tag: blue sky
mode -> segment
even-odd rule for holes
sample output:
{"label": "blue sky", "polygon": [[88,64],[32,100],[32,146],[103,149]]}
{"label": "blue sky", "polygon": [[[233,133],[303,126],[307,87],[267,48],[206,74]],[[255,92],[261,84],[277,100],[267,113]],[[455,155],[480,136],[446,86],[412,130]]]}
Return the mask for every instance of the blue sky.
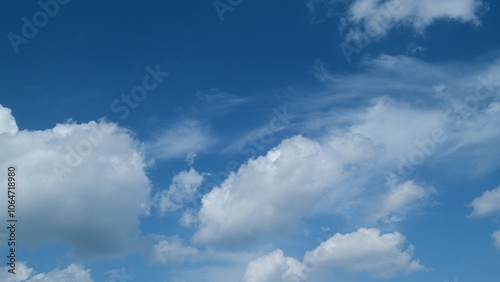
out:
{"label": "blue sky", "polygon": [[[0,234],[0,281],[263,281],[498,281],[500,256],[500,39],[498,35],[500,8],[498,1],[474,0],[300,0],[285,3],[243,0],[118,2],[43,0],[26,3],[2,3],[0,54],[0,160],[5,188],[8,165],[17,166],[17,275],[10,274],[4,260],[8,254],[6,227]],[[1,223],[6,224],[7,204],[0,202]]]}

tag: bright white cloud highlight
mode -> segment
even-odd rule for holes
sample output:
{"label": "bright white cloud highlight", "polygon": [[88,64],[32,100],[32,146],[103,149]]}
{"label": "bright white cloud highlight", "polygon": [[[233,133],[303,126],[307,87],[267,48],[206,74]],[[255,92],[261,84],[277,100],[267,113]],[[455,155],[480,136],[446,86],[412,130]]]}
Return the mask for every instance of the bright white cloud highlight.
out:
{"label": "bright white cloud highlight", "polygon": [[314,205],[325,189],[330,188],[335,181],[341,178],[341,169],[327,148],[323,149],[319,143],[300,136],[296,136],[286,140],[263,156],[253,159],[242,165],[236,173],[231,173],[221,186],[215,188],[203,197],[202,204],[198,217],[201,224],[194,236],[195,243],[215,243],[232,244],[247,243],[261,236],[285,232],[290,229],[291,225],[302,216],[310,207]]}
{"label": "bright white cloud highlight", "polygon": [[164,190],[160,192],[155,196],[155,200],[160,213],[163,214],[181,209],[185,203],[192,201],[195,194],[198,188],[201,184],[203,180],[203,175],[202,175],[192,168],[188,171],[182,171],[173,177],[172,183],[169,187],[168,190]]}
{"label": "bright white cloud highlight", "polygon": [[334,270],[341,270],[349,272],[366,272],[375,277],[380,277],[385,278],[394,276],[400,272],[409,272],[424,269],[418,260],[412,260],[414,247],[411,245],[404,249],[406,239],[400,232],[381,234],[380,230],[374,228],[370,229],[362,228],[355,232],[344,234],[336,234],[312,251],[305,252],[303,263],[313,269]]}
{"label": "bright white cloud highlight", "polygon": [[[52,129],[36,131],[22,130],[13,135],[0,134],[0,166],[5,167],[14,163],[18,169],[18,180],[22,187],[16,195],[22,200],[22,208],[17,211],[19,218],[23,219],[23,231],[18,234],[20,240],[32,246],[57,243],[71,247],[77,255],[89,257],[123,255],[132,250],[140,234],[139,225],[139,217],[148,213],[150,184],[145,172],[146,167],[140,143],[132,137],[131,133],[113,123],[102,121],[79,124],[73,123],[58,124]],[[0,218],[5,221],[5,215],[1,214]],[[4,202],[0,204],[6,211]]]}
{"label": "bright white cloud highlight", "polygon": [[11,114],[11,110],[0,105],[0,134],[7,134],[14,135],[18,132],[18,128],[15,119]]}
{"label": "bright white cloud highlight", "polygon": [[282,251],[278,249],[268,254],[250,262],[248,265],[241,281],[244,282],[288,282],[303,281],[307,276],[304,272],[302,263],[295,259],[290,257],[285,257]]}
{"label": "bright white cloud highlight", "polygon": [[382,234],[380,230],[362,228],[354,232],[345,234],[337,233],[314,249],[305,253],[302,263],[293,258],[284,256],[281,250],[277,250],[250,262],[243,276],[242,282],[261,281],[304,281],[308,278],[325,271],[362,272],[366,272],[376,278],[390,278],[402,273],[407,273],[425,269],[418,260],[413,259],[413,248],[412,244],[405,248],[406,238],[398,232]]}
{"label": "bright white cloud highlight", "polygon": [[500,211],[500,186],[492,190],[484,192],[481,196],[474,199],[471,204],[473,210],[470,216],[475,217],[483,217],[491,215],[496,214]]}

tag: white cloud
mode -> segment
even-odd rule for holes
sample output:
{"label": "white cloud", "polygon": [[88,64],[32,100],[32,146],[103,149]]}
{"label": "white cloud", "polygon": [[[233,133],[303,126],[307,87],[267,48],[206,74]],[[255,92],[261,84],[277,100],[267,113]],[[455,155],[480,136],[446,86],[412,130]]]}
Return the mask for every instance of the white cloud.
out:
{"label": "white cloud", "polygon": [[[479,22],[478,14],[479,10],[484,4],[479,0],[443,0],[439,1],[429,0],[391,0],[387,1],[371,0],[358,0],[353,3],[349,9],[347,18],[351,23],[363,25],[365,33],[372,37],[378,37],[385,36],[389,30],[400,25],[412,25],[417,31],[421,32],[428,26],[440,19],[453,20],[464,22],[471,22],[477,25]],[[351,30],[351,33],[355,31]]]}
{"label": "white cloud", "polygon": [[401,272],[409,272],[424,269],[418,260],[412,260],[414,246],[410,245],[404,250],[405,237],[398,232],[383,234],[377,229],[371,229],[361,228],[355,232],[344,234],[336,234],[326,241],[322,243],[314,250],[306,252],[303,262],[308,268],[314,271],[327,270],[341,270],[349,272],[366,272],[375,277],[392,277]]}
{"label": "white cloud", "polygon": [[476,217],[482,217],[491,215],[496,214],[500,211],[500,186],[490,191],[485,191],[481,196],[476,198],[472,201],[471,206],[473,207],[473,211],[469,216]]}
{"label": "white cloud", "polygon": [[500,230],[497,231],[492,234],[492,238],[494,242],[495,247],[500,250]]}
{"label": "white cloud", "polygon": [[[383,55],[377,58],[365,60],[362,64],[364,72],[356,75],[343,76],[333,74],[326,69],[324,64],[316,64],[316,72],[325,85],[327,90],[297,102],[301,107],[290,108],[301,124],[299,131],[320,134],[330,131],[336,135],[347,132],[351,135],[362,134],[377,146],[383,146],[385,151],[378,159],[378,167],[394,171],[402,167],[403,159],[408,163],[411,157],[417,165],[445,160],[449,163],[460,161],[462,169],[470,175],[477,175],[495,168],[500,147],[496,146],[500,133],[500,81],[500,67],[498,57],[491,57],[488,63],[479,63],[472,61],[464,63],[430,64],[411,57]],[[435,136],[432,132],[442,132]],[[349,105],[348,109],[343,105]]]}
{"label": "white cloud", "polygon": [[196,120],[183,120],[160,134],[153,142],[149,143],[147,147],[149,152],[153,158],[158,159],[169,160],[175,158],[184,158],[189,155],[191,155],[203,150],[213,143],[213,140],[210,136],[207,126]]}
{"label": "white cloud", "polygon": [[[395,57],[385,55],[365,62],[366,72],[360,75],[344,77],[322,72],[322,76],[329,87],[327,91],[307,100],[290,103],[290,110],[297,118],[290,127],[315,138],[294,137],[287,139],[263,156],[250,160],[221,184],[203,197],[202,206],[198,214],[199,227],[194,236],[195,243],[217,243],[226,245],[244,243],[273,234],[286,234],[298,220],[322,204],[321,211],[332,210],[341,207],[340,199],[345,198],[344,203],[355,203],[349,206],[349,211],[368,210],[375,213],[375,218],[395,221],[403,218],[411,208],[423,202],[432,191],[408,182],[395,188],[383,199],[387,206],[374,209],[360,208],[360,204],[369,203],[369,208],[373,208],[370,196],[380,197],[383,186],[373,188],[371,195],[359,193],[369,186],[370,178],[389,172],[399,173],[404,177],[403,161],[411,162],[412,167],[440,164],[445,171],[459,161],[465,170],[470,166],[477,167],[477,159],[494,161],[493,166],[498,164],[490,150],[498,151],[497,139],[500,135],[498,124],[500,113],[497,103],[496,86],[483,83],[485,73],[500,74],[498,66],[479,64],[461,73],[456,73],[457,64],[433,66],[419,60],[403,56]],[[461,113],[455,108],[479,97],[482,99],[470,116],[458,117]],[[455,151],[466,146],[470,148],[453,155],[444,155],[444,151],[456,145]],[[193,217],[186,216],[186,223],[194,223]],[[352,186],[343,185],[350,181],[356,183]],[[356,105],[346,110],[344,105]],[[369,218],[365,212],[361,218]]]}
{"label": "white cloud", "polygon": [[253,159],[242,165],[236,173],[231,173],[221,186],[215,188],[203,197],[202,204],[198,217],[201,224],[194,236],[194,241],[198,243],[220,243],[228,245],[251,241],[259,237],[273,234],[286,232],[318,199],[324,190],[331,187],[335,182],[341,178],[341,169],[327,147],[323,149],[319,143],[300,136],[296,136],[286,140],[263,156]]}
{"label": "white cloud", "polygon": [[373,222],[376,222],[381,219],[387,222],[396,222],[404,219],[406,213],[414,207],[416,203],[428,198],[431,194],[437,191],[433,188],[425,188],[414,184],[413,179],[400,184],[398,184],[390,180],[388,183],[390,190],[382,199],[379,210],[373,215]]}
{"label": "white cloud", "polygon": [[344,234],[337,233],[311,251],[306,251],[302,263],[293,258],[284,256],[281,250],[277,250],[250,262],[243,276],[242,282],[259,281],[303,281],[325,271],[366,272],[377,278],[390,278],[402,273],[407,273],[425,269],[418,260],[413,260],[413,251],[414,247],[410,245],[405,249],[406,238],[398,232],[383,234],[377,229],[361,228],[355,232]]}
{"label": "white cloud", "polygon": [[173,237],[160,240],[153,246],[151,257],[151,262],[158,264],[177,264],[186,261],[191,261],[196,259],[199,252],[197,249],[189,246],[184,246],[181,239],[178,238],[178,236],[173,236]]}
{"label": "white cloud", "polygon": [[24,281],[29,278],[32,274],[34,270],[33,269],[28,267],[26,263],[27,262],[16,262],[16,265],[15,274],[12,274],[7,271],[11,268],[9,266],[3,267],[0,268],[0,281],[9,282],[13,282]]}
{"label": "white cloud", "polygon": [[90,270],[86,269],[83,266],[72,264],[67,267],[67,268],[62,270],[58,269],[53,270],[45,274],[41,273],[34,276],[26,282],[58,282],[62,281],[87,282],[91,282],[93,281],[90,275]]}
{"label": "white cloud", "polygon": [[[439,111],[415,109],[406,104],[395,102],[387,98],[376,99],[363,111],[351,115],[351,127],[324,132],[319,142],[301,136],[297,136],[284,140],[264,156],[253,159],[242,165],[236,173],[231,173],[224,182],[203,197],[202,206],[198,214],[199,227],[193,238],[196,243],[221,243],[225,245],[248,243],[255,239],[273,234],[285,234],[301,218],[320,202],[323,196],[328,195],[333,201],[328,203],[329,209],[339,208],[342,204],[340,200],[355,196],[364,188],[357,186],[354,190],[339,184],[348,177],[360,179],[376,172],[397,167],[398,156],[415,148],[414,140],[419,137],[426,136],[435,128],[443,123]],[[397,210],[392,195],[389,200],[393,201],[389,210],[381,211],[379,217],[384,217]],[[363,167],[368,167],[363,171],[364,175],[358,175]],[[424,197],[417,192],[416,198]],[[416,191],[405,191],[409,193]]]}
{"label": "white cloud", "polygon": [[303,281],[307,276],[304,272],[302,263],[293,258],[284,256],[282,251],[278,249],[249,263],[241,280],[243,282],[294,282]]}
{"label": "white cloud", "polygon": [[428,138],[433,130],[437,128],[443,128],[445,123],[443,119],[441,111],[430,109],[421,109],[413,107],[405,103],[397,102],[388,98],[383,97],[375,99],[373,104],[357,117],[358,121],[348,130],[353,134],[362,134],[367,138],[378,144],[382,144],[386,150],[380,161],[386,161],[397,160],[399,155],[403,154],[418,148],[415,143],[415,139],[421,139]]}
{"label": "white cloud", "polygon": [[201,184],[203,180],[203,175],[202,175],[192,168],[188,171],[182,171],[173,177],[172,184],[170,185],[168,190],[164,190],[159,192],[155,195],[155,201],[158,208],[160,212],[160,214],[164,214],[168,212],[175,211],[182,208],[185,203],[193,200],[193,198],[198,188]]}
{"label": "white cloud", "polygon": [[7,272],[8,267],[4,267],[0,268],[0,280],[7,282],[18,282],[22,281],[31,282],[58,282],[62,281],[87,282],[91,282],[93,281],[90,275],[90,270],[83,267],[84,266],[73,264],[69,265],[66,269],[55,269],[47,273],[41,273],[31,276],[35,273],[33,269],[28,267],[25,262],[16,262],[16,273],[17,274],[13,275]]}
{"label": "white cloud", "polygon": [[343,163],[372,162],[379,158],[386,150],[384,145],[380,144],[374,144],[374,142],[361,133],[354,133],[354,134],[343,136],[333,136],[329,138],[328,144],[335,150],[337,158]]}
{"label": "white cloud", "polygon": [[[139,225],[139,217],[148,213],[150,183],[145,173],[145,165],[141,145],[132,137],[130,132],[112,123],[101,121],[78,124],[72,123],[58,124],[52,129],[37,131],[22,130],[13,135],[0,134],[0,166],[5,167],[12,164],[17,165],[17,178],[19,185],[17,193],[23,208],[18,209],[17,216],[22,219],[24,232],[19,233],[19,239],[33,247],[49,244],[61,244],[71,247],[76,254],[88,257],[101,256],[114,256],[126,254],[132,249],[140,234]],[[1,214],[0,218],[5,221],[5,215]],[[4,202],[0,204],[5,209]]]}
{"label": "white cloud", "polygon": [[14,135],[18,132],[18,128],[14,117],[12,116],[10,108],[6,108],[1,105],[0,106],[0,134],[5,134]]}

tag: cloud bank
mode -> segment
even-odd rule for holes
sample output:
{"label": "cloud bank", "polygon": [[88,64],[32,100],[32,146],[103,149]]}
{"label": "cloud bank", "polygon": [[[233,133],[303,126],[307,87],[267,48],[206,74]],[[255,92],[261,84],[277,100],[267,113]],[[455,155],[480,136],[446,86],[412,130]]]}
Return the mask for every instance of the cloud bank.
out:
{"label": "cloud bank", "polygon": [[354,232],[345,234],[337,233],[311,251],[306,252],[301,263],[293,258],[284,256],[281,250],[276,250],[249,263],[242,278],[242,282],[301,281],[307,281],[308,278],[326,271],[361,272],[366,272],[376,278],[389,278],[401,273],[407,273],[425,269],[418,260],[413,259],[413,245],[404,248],[406,238],[398,232],[382,234],[380,230],[374,228],[370,229],[361,228]]}
{"label": "cloud bank", "polygon": [[20,240],[32,246],[38,246],[55,243],[71,247],[77,255],[86,257],[111,256],[123,255],[131,251],[140,235],[139,222],[140,217],[148,214],[150,183],[145,171],[146,167],[141,145],[130,132],[112,123],[103,121],[78,124],[71,122],[56,125],[53,129],[31,131],[27,130],[18,131],[11,113],[2,108],[0,119],[0,125],[9,124],[9,128],[0,134],[0,151],[2,168],[14,164],[17,168],[18,186],[17,195],[20,205],[17,216],[22,219],[22,232],[18,233]]}

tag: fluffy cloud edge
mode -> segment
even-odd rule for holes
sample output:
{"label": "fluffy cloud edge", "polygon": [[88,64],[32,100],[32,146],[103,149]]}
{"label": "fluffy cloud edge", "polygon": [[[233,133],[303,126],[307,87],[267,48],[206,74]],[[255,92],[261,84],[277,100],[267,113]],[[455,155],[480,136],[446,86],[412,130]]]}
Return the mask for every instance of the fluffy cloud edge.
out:
{"label": "fluffy cloud edge", "polygon": [[[0,134],[2,160],[0,162],[4,167],[14,163],[18,167],[24,188],[17,193],[26,206],[18,212],[26,227],[25,231],[19,234],[20,239],[34,247],[57,243],[70,248],[77,256],[90,259],[94,258],[122,256],[133,251],[140,234],[139,217],[149,214],[150,182],[147,176],[142,145],[131,132],[115,124],[101,119],[99,122],[92,122],[78,124],[71,121],[61,124],[56,124],[53,129],[39,130],[22,130],[12,134]],[[1,120],[16,121],[9,111],[2,111]]]}
{"label": "fluffy cloud edge", "polygon": [[361,228],[354,232],[345,234],[337,233],[311,251],[306,251],[302,263],[291,257],[286,257],[280,249],[276,250],[248,263],[242,278],[242,282],[304,281],[309,277],[320,273],[325,270],[332,271],[342,271],[350,273],[357,272],[366,272],[375,278],[389,278],[394,277],[401,273],[408,273],[425,269],[418,259],[413,259],[413,245],[409,245],[405,250],[406,237],[397,232],[382,234],[379,229],[371,228]]}
{"label": "fluffy cloud edge", "polygon": [[35,274],[34,268],[29,268],[26,262],[18,262],[16,265],[16,274],[13,275],[8,272],[7,271],[9,267],[0,267],[0,280],[7,282],[19,282],[23,281],[28,282],[58,282],[63,281],[86,282],[91,282],[95,281],[91,278],[90,269],[86,269],[83,265],[75,264],[71,264],[64,269],[57,268],[50,271],[46,273],[41,273]]}
{"label": "fluffy cloud edge", "polygon": [[500,185],[498,187],[492,190],[485,191],[482,195],[474,199],[470,205],[473,209],[469,217],[484,217],[496,214],[500,211]]}

